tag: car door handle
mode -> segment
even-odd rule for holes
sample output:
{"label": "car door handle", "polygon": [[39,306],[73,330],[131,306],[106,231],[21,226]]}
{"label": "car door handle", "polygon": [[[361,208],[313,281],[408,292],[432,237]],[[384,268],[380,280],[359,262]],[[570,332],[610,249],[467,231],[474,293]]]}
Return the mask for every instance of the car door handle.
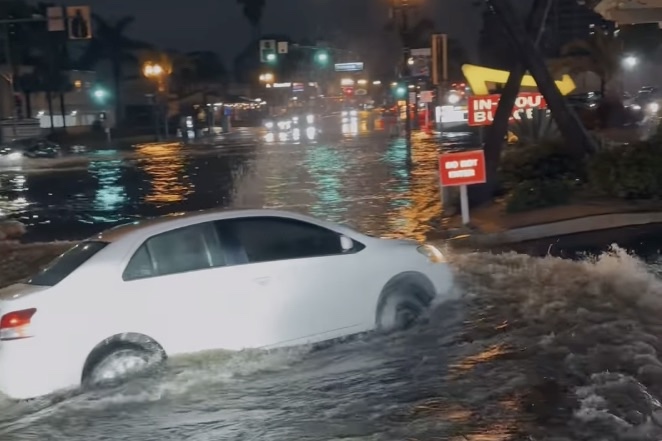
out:
{"label": "car door handle", "polygon": [[255,282],[260,285],[267,285],[271,280],[271,278],[267,276],[263,277],[259,277],[254,279]]}

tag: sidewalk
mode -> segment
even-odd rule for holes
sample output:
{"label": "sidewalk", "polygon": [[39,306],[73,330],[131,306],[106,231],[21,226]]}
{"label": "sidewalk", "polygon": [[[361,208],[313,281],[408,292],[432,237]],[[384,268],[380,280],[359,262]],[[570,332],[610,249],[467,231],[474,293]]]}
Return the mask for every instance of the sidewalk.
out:
{"label": "sidewalk", "polygon": [[662,223],[662,201],[634,201],[630,202],[619,200],[597,200],[595,201],[584,201],[562,206],[552,207],[520,213],[506,213],[503,203],[496,202],[488,206],[473,209],[470,213],[470,226],[462,226],[460,214],[443,219],[448,232],[445,238],[461,244],[481,246],[499,245],[573,234],[647,224]]}

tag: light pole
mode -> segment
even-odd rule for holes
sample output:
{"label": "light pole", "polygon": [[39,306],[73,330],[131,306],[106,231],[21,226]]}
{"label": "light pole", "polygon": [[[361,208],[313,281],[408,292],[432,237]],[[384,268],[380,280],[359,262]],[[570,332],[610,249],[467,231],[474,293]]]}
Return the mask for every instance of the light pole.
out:
{"label": "light pole", "polygon": [[169,134],[168,119],[168,78],[171,72],[168,68],[158,63],[149,61],[143,64],[143,75],[150,80],[154,80],[157,87],[154,97],[155,128],[158,139],[160,139],[160,133],[158,119],[158,109],[157,97],[161,94],[164,98],[165,109],[164,112],[164,123],[165,135],[167,139]]}

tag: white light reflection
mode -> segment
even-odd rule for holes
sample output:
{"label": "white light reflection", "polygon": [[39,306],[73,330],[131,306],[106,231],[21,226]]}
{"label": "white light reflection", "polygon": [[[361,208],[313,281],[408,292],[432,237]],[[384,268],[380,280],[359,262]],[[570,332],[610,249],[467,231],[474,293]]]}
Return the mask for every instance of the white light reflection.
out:
{"label": "white light reflection", "polygon": [[26,197],[19,194],[24,193],[29,189],[26,184],[27,180],[26,176],[17,174],[8,178],[6,182],[7,185],[0,185],[3,190],[8,190],[10,194],[14,193],[18,193],[17,197],[13,198],[11,196],[7,197],[0,197],[0,217],[18,214],[25,211],[30,204]]}
{"label": "white light reflection", "polygon": [[299,141],[301,137],[300,129],[299,128],[295,128],[292,133],[293,142],[294,141]]}
{"label": "white light reflection", "polygon": [[[121,184],[122,172],[122,160],[112,160],[106,161],[103,160],[91,162],[89,166],[89,171],[92,176],[96,177],[98,186],[93,203],[94,210],[98,213],[95,219],[105,222],[112,222],[123,219],[122,212],[128,198],[125,186]],[[113,154],[117,152],[110,151]]]}
{"label": "white light reflection", "polygon": [[308,139],[309,140],[313,140],[316,138],[317,132],[316,128],[314,127],[308,127],[306,130],[306,136]]}
{"label": "white light reflection", "polygon": [[275,134],[273,133],[267,133],[265,136],[265,141],[268,143],[273,143],[275,140]]}
{"label": "white light reflection", "polygon": [[284,132],[280,132],[278,135],[279,141],[282,142],[286,142],[288,139],[288,133]]}
{"label": "white light reflection", "polygon": [[358,120],[356,117],[352,117],[347,123],[343,122],[342,127],[342,134],[348,136],[355,136],[357,135],[359,130],[358,124]]}

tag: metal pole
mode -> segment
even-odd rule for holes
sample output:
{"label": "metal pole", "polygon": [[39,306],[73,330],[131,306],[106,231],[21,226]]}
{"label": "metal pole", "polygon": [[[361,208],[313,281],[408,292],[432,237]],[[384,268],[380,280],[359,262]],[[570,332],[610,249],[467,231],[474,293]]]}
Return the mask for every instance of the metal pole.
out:
{"label": "metal pole", "polygon": [[[440,109],[444,104],[444,98],[448,89],[448,34],[441,34],[441,80],[439,83],[439,97]],[[451,199],[451,187],[442,187],[441,191],[442,207],[443,212],[450,215],[456,213],[456,208],[450,207]],[[443,139],[443,121],[442,119],[439,125],[440,129],[440,138]],[[465,191],[466,193],[466,187],[464,187]]]}
{"label": "metal pole", "polygon": [[10,102],[10,110],[12,122],[12,127],[14,139],[17,135],[17,124],[16,119],[17,115],[16,112],[14,82],[14,70],[12,58],[11,53],[10,34],[9,29],[9,24],[5,22],[4,26],[5,36],[5,45],[4,45],[6,61],[8,66],[9,72],[7,77],[9,85],[10,93],[11,97]]}
{"label": "metal pole", "polygon": [[465,184],[460,187],[460,197],[461,207],[462,225],[468,225],[470,221],[469,206],[468,192],[468,188]]}

